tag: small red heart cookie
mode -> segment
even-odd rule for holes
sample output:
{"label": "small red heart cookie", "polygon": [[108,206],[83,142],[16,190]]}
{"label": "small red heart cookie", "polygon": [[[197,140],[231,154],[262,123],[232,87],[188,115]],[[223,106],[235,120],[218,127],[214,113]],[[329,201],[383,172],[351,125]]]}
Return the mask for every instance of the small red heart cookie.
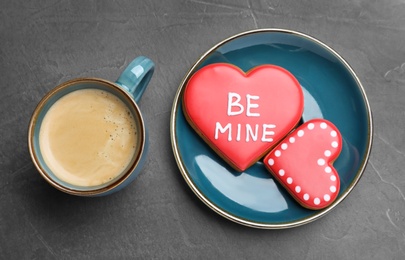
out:
{"label": "small red heart cookie", "polygon": [[261,158],[298,124],[303,111],[303,94],[300,84],[291,73],[280,67],[272,65],[263,65],[256,67],[245,73],[235,66],[223,63],[218,63],[205,66],[196,72],[188,81],[183,94],[183,110],[187,120],[197,133],[230,165],[239,172],[245,170]]}
{"label": "small red heart cookie", "polygon": [[340,179],[336,170],[332,165],[333,161],[338,157],[342,148],[342,138],[340,133],[336,127],[329,121],[322,119],[315,119],[307,122],[296,129],[275,147],[264,159],[264,163],[274,176],[301,205],[310,209],[321,209],[330,205],[336,198],[339,192],[340,186]]}

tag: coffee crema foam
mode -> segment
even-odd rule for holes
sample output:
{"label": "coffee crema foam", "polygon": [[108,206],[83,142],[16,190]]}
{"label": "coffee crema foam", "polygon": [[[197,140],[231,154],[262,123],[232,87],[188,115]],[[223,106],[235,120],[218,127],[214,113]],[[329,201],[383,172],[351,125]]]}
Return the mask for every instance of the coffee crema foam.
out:
{"label": "coffee crema foam", "polygon": [[45,162],[55,175],[62,180],[73,185],[87,187],[101,185],[108,182],[121,174],[127,167],[134,155],[137,143],[137,131],[135,119],[126,105],[117,97],[109,92],[96,89],[80,89],[72,92],[62,97],[51,106],[44,118],[41,125],[39,137],[40,150]]}

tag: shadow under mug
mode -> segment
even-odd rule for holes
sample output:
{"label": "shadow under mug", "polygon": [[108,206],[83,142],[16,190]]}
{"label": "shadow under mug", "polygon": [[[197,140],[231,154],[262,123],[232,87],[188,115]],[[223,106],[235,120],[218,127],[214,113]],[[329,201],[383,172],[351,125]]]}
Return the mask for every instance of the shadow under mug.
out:
{"label": "shadow under mug", "polygon": [[[68,81],[59,85],[46,94],[36,107],[30,120],[28,132],[28,145],[30,154],[33,162],[41,175],[49,184],[58,189],[69,194],[81,196],[101,196],[113,193],[123,188],[133,181],[138,175],[142,168],[146,160],[148,145],[148,136],[146,127],[140,110],[137,104],[141,98],[151,78],[154,71],[154,63],[146,57],[140,56],[133,60],[122,73],[115,83],[106,80],[95,78],[81,78]],[[52,105],[62,97],[74,91],[83,89],[96,89],[109,92],[121,100],[131,112],[135,120],[137,129],[137,144],[134,155],[124,171],[109,182],[100,185],[92,186],[81,186],[73,185],[57,177],[47,165],[41,152],[39,140],[39,135],[42,122],[45,116]]]}

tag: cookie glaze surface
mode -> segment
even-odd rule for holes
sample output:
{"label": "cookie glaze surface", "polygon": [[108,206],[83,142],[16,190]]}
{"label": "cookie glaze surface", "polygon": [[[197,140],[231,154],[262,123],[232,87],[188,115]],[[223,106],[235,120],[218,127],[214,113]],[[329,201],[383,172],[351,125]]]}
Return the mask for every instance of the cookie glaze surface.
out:
{"label": "cookie glaze surface", "polygon": [[300,126],[278,144],[264,159],[264,163],[273,175],[302,206],[311,209],[321,209],[326,207],[332,203],[336,198],[339,192],[340,186],[340,179],[338,173],[331,163],[338,157],[342,148],[342,140],[341,135],[337,128],[329,121],[322,119],[313,119]]}
{"label": "cookie glaze surface", "polygon": [[296,126],[300,119],[303,111],[303,94],[299,83],[291,73],[280,67],[272,65],[263,65],[255,67],[246,73],[235,66],[223,63],[216,63],[204,67],[197,71],[190,79],[185,89],[183,99],[183,109],[186,119],[198,134],[230,165],[238,171],[243,171],[262,157]]}

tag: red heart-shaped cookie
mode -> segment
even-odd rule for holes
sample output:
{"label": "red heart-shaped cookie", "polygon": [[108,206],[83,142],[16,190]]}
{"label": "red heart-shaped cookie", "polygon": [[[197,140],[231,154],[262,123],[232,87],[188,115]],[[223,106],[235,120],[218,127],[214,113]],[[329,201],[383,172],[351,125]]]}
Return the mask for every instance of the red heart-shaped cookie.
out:
{"label": "red heart-shaped cookie", "polygon": [[342,148],[342,138],[340,133],[336,127],[329,121],[322,119],[313,119],[300,126],[279,143],[264,159],[264,163],[273,175],[302,206],[311,209],[321,209],[330,205],[336,198],[339,192],[340,186],[340,179],[338,174],[332,163],[339,155]]}
{"label": "red heart-shaped cookie", "polygon": [[303,94],[299,83],[291,73],[280,67],[272,65],[262,65],[254,68],[246,73],[234,66],[222,63],[217,63],[206,66],[197,71],[188,81],[183,94],[183,109],[186,119],[195,130],[219,155],[235,169],[241,171],[246,169],[262,157],[296,126],[300,119],[303,111]]}

